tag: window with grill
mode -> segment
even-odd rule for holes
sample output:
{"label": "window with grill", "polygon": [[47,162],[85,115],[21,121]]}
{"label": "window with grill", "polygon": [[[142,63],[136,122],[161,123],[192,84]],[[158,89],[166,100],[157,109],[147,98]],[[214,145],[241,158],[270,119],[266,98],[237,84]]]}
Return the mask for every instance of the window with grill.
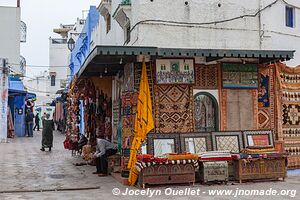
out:
{"label": "window with grill", "polygon": [[55,86],[56,80],[56,76],[55,75],[51,75],[51,86]]}

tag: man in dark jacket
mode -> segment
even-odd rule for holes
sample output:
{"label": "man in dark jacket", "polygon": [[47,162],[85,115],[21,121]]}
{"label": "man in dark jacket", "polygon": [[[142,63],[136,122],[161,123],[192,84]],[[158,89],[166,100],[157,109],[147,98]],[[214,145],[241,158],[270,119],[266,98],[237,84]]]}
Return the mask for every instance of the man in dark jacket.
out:
{"label": "man in dark jacket", "polygon": [[30,111],[32,110],[28,109],[25,117],[26,127],[27,132],[28,136],[29,137],[33,137],[33,124],[34,114]]}
{"label": "man in dark jacket", "polygon": [[38,132],[40,128],[39,122],[40,123],[39,113],[37,113],[35,117],[35,125],[33,129],[35,132],[36,127]]}
{"label": "man in dark jacket", "polygon": [[96,159],[96,167],[97,171],[92,173],[94,174],[98,174],[98,176],[107,176],[108,171],[107,173],[108,165],[107,158],[112,155],[116,154],[118,149],[118,145],[110,142],[104,139],[102,138],[104,137],[99,137],[101,138],[97,138],[96,152],[95,153],[93,156],[94,159]]}

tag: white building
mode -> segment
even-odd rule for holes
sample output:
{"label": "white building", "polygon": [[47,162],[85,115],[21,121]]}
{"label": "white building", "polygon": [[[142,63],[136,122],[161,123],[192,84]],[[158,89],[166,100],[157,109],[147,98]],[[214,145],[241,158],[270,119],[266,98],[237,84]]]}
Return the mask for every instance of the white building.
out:
{"label": "white building", "polygon": [[296,65],[300,63],[300,2],[296,0],[253,0],[249,1],[245,0],[228,0],[224,1],[216,0],[147,0],[102,0],[98,8],[101,15],[98,27],[94,30],[92,47],[99,45],[123,45],[186,48],[217,49],[244,49],[267,50],[296,50],[295,59],[289,61],[288,65]]}
{"label": "white building", "polygon": [[20,53],[20,42],[26,42],[26,27],[25,23],[21,21],[21,9],[18,0],[17,7],[12,7],[0,6],[0,58],[7,58],[13,74],[21,75],[25,75],[25,66],[20,67],[21,58]]}
{"label": "white building", "polygon": [[54,98],[58,95],[55,94],[60,90],[66,89],[68,85],[70,76],[69,62],[70,58],[70,52],[67,42],[71,37],[76,40],[78,36],[76,33],[80,33],[84,24],[84,20],[78,18],[75,24],[69,25],[62,25],[58,28],[53,29],[53,31],[61,36],[60,38],[49,38],[49,76],[50,80],[47,86],[47,90],[51,98]]}

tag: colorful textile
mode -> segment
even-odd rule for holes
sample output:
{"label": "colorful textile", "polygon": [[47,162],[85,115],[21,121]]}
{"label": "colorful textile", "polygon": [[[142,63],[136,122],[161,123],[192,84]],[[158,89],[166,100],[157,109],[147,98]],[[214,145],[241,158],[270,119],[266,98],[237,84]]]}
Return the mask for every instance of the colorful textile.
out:
{"label": "colorful textile", "polygon": [[218,66],[216,65],[195,65],[195,84],[194,89],[217,89],[218,87]]}
{"label": "colorful textile", "polygon": [[274,115],[275,107],[275,101],[274,97],[275,93],[274,88],[274,67],[272,66],[260,66],[259,69],[259,78],[258,99],[258,129],[264,130],[269,129],[274,129],[275,127],[275,113]]}
{"label": "colorful textile", "polygon": [[184,133],[193,131],[193,91],[191,86],[187,85],[160,85],[155,87],[155,113],[156,133],[169,133],[180,132]]}
{"label": "colorful textile", "polygon": [[137,109],[135,120],[134,133],[135,135],[131,146],[130,157],[128,165],[128,169],[130,169],[130,172],[128,180],[129,181],[129,185],[134,185],[138,177],[138,174],[136,168],[134,167],[136,162],[136,158],[138,151],[140,148],[141,144],[145,139],[147,135],[154,127],[154,122],[152,114],[152,104],[151,97],[148,80],[146,72],[146,66],[145,61],[143,64],[142,75],[140,84],[138,100]]}
{"label": "colorful textile", "polygon": [[191,163],[193,164],[195,168],[197,168],[199,167],[198,160],[173,160],[169,161],[171,160],[165,160],[167,161],[157,162],[147,162],[137,161],[135,165],[135,169],[139,172],[143,171],[141,170],[143,169],[150,166],[157,165],[167,165],[171,164],[169,165],[183,164],[187,164]]}
{"label": "colorful textile", "polygon": [[259,107],[268,107],[270,106],[269,97],[269,75],[265,75],[260,73],[259,76],[259,93],[258,97]]}
{"label": "colorful textile", "polygon": [[278,113],[278,115],[282,117],[278,117],[278,127],[277,136],[279,141],[283,141],[285,149],[291,156],[287,159],[289,159],[289,168],[299,167],[300,159],[300,66],[296,67],[288,67],[284,64],[278,63],[276,66],[277,88],[276,92]]}
{"label": "colorful textile", "polygon": [[167,159],[170,160],[198,160],[198,154],[187,153],[179,154],[174,153],[170,153],[168,154],[167,155]]}

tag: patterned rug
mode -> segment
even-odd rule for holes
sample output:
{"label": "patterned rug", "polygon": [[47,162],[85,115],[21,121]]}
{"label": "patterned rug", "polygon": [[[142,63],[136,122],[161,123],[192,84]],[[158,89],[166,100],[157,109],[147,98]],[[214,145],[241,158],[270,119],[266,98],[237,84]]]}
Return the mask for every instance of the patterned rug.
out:
{"label": "patterned rug", "polygon": [[264,130],[269,129],[274,129],[274,120],[275,122],[274,115],[274,109],[275,111],[274,102],[274,67],[270,66],[264,67],[266,66],[260,66],[259,69],[259,78],[258,99],[258,129]]}
{"label": "patterned rug", "polygon": [[156,132],[158,133],[191,132],[193,131],[193,91],[191,86],[185,85],[156,85],[155,88],[155,114]]}
{"label": "patterned rug", "polygon": [[194,88],[197,89],[217,89],[218,87],[218,66],[216,65],[195,65],[195,84]]}
{"label": "patterned rug", "polygon": [[278,133],[278,137],[279,141],[284,141],[284,145],[286,152],[290,153],[289,162],[289,167],[291,168],[300,167],[300,66],[293,68],[288,67],[282,64],[277,64],[276,69],[277,67],[277,86],[280,91],[280,94],[277,99],[281,105],[278,105],[279,110],[278,111],[279,115],[282,116],[279,120]]}

